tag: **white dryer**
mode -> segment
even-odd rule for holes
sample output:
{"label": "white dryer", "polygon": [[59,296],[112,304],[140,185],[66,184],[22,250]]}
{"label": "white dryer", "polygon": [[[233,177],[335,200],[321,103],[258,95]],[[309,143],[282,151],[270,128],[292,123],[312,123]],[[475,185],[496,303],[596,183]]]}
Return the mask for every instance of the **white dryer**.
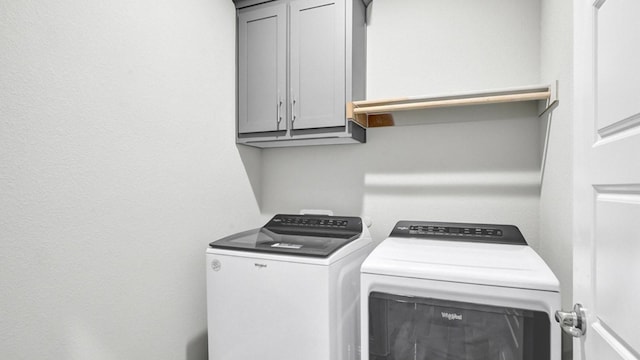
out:
{"label": "white dryer", "polygon": [[360,337],[359,324],[360,266],[372,248],[372,241],[367,227],[359,217],[349,217],[314,215],[277,215],[261,228],[247,231],[212,242],[206,252],[207,266],[207,292],[209,360],[242,360],[255,359],[278,360],[350,360],[356,358]]}
{"label": "white dryer", "polygon": [[552,320],[552,315],[560,306],[559,282],[544,262],[527,244],[517,227],[505,225],[447,223],[412,221],[399,221],[388,238],[374,249],[361,267],[361,300],[362,360],[561,360],[560,329]]}

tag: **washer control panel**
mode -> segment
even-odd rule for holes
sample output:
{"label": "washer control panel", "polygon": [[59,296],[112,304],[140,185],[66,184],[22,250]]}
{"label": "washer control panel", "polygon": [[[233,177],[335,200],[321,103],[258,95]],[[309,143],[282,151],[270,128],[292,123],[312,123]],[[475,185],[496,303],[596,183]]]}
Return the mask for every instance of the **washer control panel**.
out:
{"label": "washer control panel", "polygon": [[283,226],[300,227],[330,228],[347,228],[349,221],[341,218],[327,217],[315,217],[291,215],[276,215],[270,222],[274,224],[278,224]]}
{"label": "washer control panel", "polygon": [[325,215],[299,215],[277,214],[262,228],[279,234],[316,236],[321,237],[351,238],[360,235],[362,231],[362,222],[361,218],[357,217],[329,216]]}

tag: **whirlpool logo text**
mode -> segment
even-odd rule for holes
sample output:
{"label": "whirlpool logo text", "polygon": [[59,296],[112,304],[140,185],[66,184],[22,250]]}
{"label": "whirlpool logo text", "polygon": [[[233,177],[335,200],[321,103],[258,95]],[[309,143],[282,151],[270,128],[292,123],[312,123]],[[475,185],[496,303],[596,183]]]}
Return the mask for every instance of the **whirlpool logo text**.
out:
{"label": "whirlpool logo text", "polygon": [[462,314],[450,313],[445,312],[441,312],[442,319],[443,318],[445,318],[449,320],[458,320],[462,321],[463,319]]}

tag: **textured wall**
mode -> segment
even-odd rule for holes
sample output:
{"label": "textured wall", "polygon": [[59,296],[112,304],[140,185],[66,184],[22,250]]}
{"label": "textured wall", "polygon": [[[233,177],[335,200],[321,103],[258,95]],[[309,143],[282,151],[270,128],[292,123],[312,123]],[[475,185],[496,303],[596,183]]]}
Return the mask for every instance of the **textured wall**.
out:
{"label": "textured wall", "polygon": [[[537,246],[538,237],[540,144],[539,139],[540,123],[536,116],[535,104],[515,104],[420,111],[397,117],[398,122],[419,120],[430,125],[369,129],[367,144],[300,148],[268,149],[263,152],[263,209],[268,212],[296,211],[300,208],[328,208],[342,214],[365,214],[373,219],[372,233],[377,242],[383,239],[399,219],[509,223],[518,225],[532,245]],[[540,52],[540,3],[536,0],[506,2],[501,0],[477,1],[374,0],[369,11],[367,98],[377,98],[476,90],[535,84],[539,82]]]}
{"label": "textured wall", "polygon": [[434,0],[374,0],[371,7],[368,31],[368,59],[367,96],[374,99],[387,97],[445,93],[538,84],[540,67],[540,0],[518,0],[514,1],[492,0],[477,1],[467,0],[438,1]]}
{"label": "textured wall", "polygon": [[203,252],[210,240],[261,222],[252,187],[242,161],[259,168],[259,153],[243,147],[241,157],[234,143],[235,21],[232,1],[176,0],[87,2],[66,0],[49,2],[0,0],[0,289],[0,359],[206,359],[205,265]]}
{"label": "textured wall", "polygon": [[[115,1],[104,3],[65,0],[50,2],[0,0],[0,287],[0,359],[206,359],[204,248],[211,239],[261,223],[258,202],[265,213],[296,212],[301,208],[330,208],[341,214],[367,214],[374,219],[373,236],[382,241],[398,218],[512,223],[518,225],[566,285],[570,275],[570,232],[561,226],[570,216],[569,152],[561,145],[569,132],[565,103],[556,110],[547,173],[541,201],[537,183],[540,126],[528,104],[427,111],[414,114],[432,125],[369,130],[367,145],[256,150],[234,145],[234,11],[232,1]],[[566,38],[556,41],[568,18],[557,15],[551,2],[490,0],[480,3],[471,1],[375,0],[370,11],[368,87],[369,98],[513,86],[566,78]]]}
{"label": "textured wall", "polygon": [[[539,252],[560,280],[561,286],[563,309],[573,308],[573,275],[572,271],[573,259],[573,173],[573,91],[572,87],[573,77],[572,61],[573,63],[573,5],[571,1],[561,1],[545,0],[541,3],[542,15],[541,51],[541,77],[545,82],[559,81],[559,105],[552,113],[548,153],[540,203],[540,243]],[[563,333],[563,358],[571,359],[571,338]]]}
{"label": "textured wall", "polygon": [[548,82],[559,80],[559,106],[552,112],[548,154],[541,196],[541,209],[540,218],[541,234],[540,251],[561,281],[563,294],[563,307],[572,308],[572,246],[573,224],[572,198],[573,178],[573,100],[573,90],[571,86],[573,80],[572,59],[573,44],[572,29],[572,2],[542,1],[543,24],[541,54],[541,66],[542,78]]}

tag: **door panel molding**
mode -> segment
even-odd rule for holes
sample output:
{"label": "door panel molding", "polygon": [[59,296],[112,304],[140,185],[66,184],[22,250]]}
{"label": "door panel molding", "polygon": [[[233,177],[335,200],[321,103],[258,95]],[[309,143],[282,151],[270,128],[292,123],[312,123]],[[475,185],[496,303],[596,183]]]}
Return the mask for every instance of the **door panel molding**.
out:
{"label": "door panel molding", "polygon": [[639,354],[635,354],[627,345],[612,332],[609,329],[604,323],[600,322],[593,324],[592,329],[595,335],[593,340],[596,351],[596,359],[617,360],[637,360],[640,356]]}
{"label": "door panel molding", "polygon": [[624,132],[632,131],[637,128],[640,128],[640,113],[636,114],[632,116],[618,121],[610,125],[604,127],[598,130],[598,133],[602,139],[623,133]]}

